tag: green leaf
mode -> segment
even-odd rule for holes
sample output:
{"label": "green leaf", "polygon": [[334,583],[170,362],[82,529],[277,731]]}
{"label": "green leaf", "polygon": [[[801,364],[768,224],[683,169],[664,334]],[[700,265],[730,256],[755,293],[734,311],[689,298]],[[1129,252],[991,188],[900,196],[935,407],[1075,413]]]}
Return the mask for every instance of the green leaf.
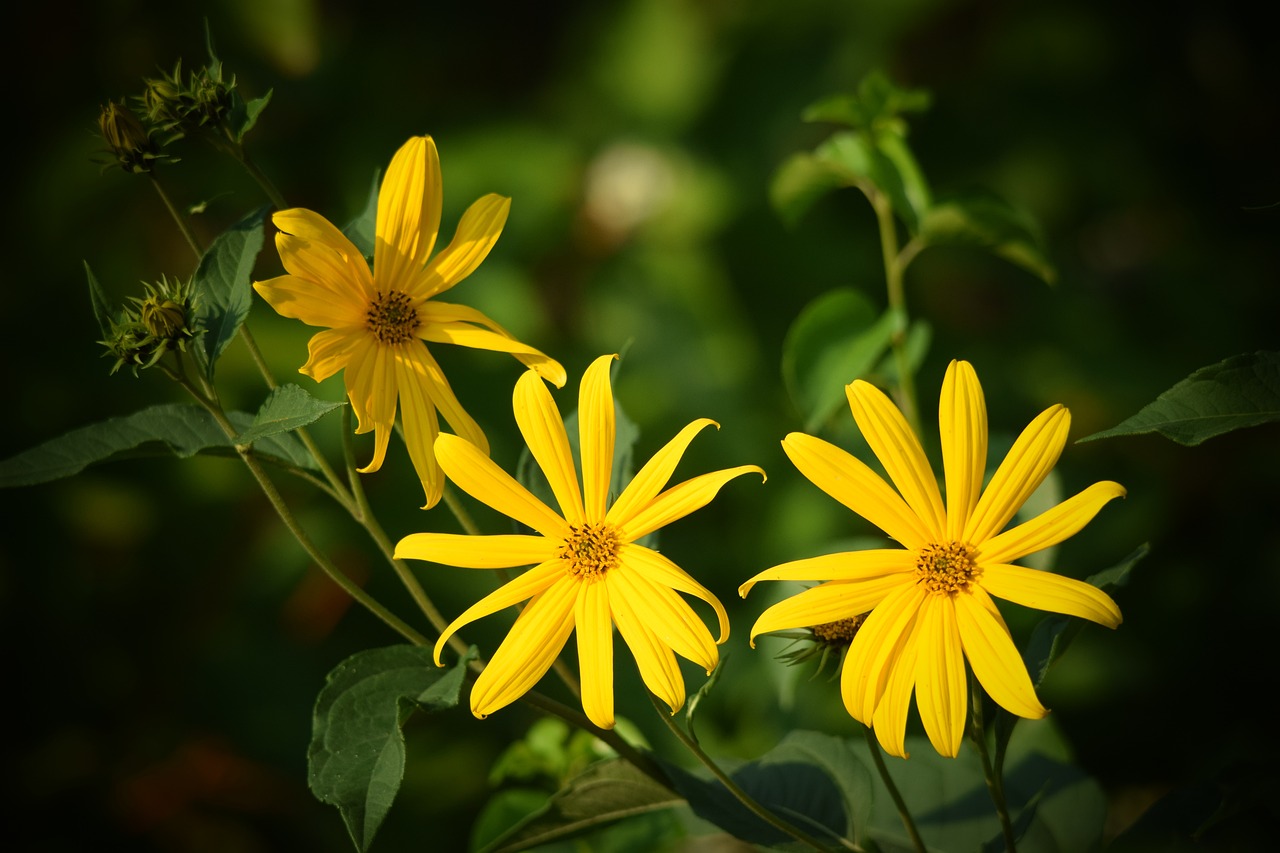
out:
{"label": "green leaf", "polygon": [[695,743],[698,742],[695,726],[695,716],[697,709],[702,701],[710,692],[718,681],[728,658],[727,651],[718,661],[710,676],[705,681],[701,687],[689,698],[686,708],[686,725],[688,733]]}
{"label": "green leaf", "polygon": [[260,115],[270,101],[274,90],[268,90],[266,94],[258,98],[245,102],[239,97],[235,97],[235,107],[232,112],[229,119],[232,130],[238,143],[242,142],[244,137],[255,125]]}
{"label": "green leaf", "polygon": [[374,251],[377,209],[381,171],[375,169],[369,194],[364,208],[359,215],[342,229],[342,233],[351,241],[366,259],[372,258]]}
{"label": "green leaf", "polygon": [[[113,418],[71,431],[0,462],[0,487],[33,485],[74,475],[91,465],[118,459],[174,455],[183,458],[198,453],[234,455],[234,445],[207,411],[193,404],[164,404],[147,408],[127,416]],[[290,467],[316,469],[316,463],[294,436],[278,435],[261,442],[254,450],[258,458]],[[253,418],[248,413],[232,412],[227,416],[237,430],[247,429]]]}
{"label": "green leaf", "polygon": [[253,268],[264,241],[263,222],[268,209],[264,206],[245,217],[217,238],[201,258],[193,283],[198,325],[206,331],[199,344],[203,349],[208,379],[213,379],[217,359],[237,333],[249,311],[251,303],[251,279]]}
{"label": "green leaf", "polygon": [[804,121],[842,124],[857,129],[872,129],[879,125],[897,121],[902,113],[926,111],[930,106],[931,96],[927,90],[919,89],[906,90],[898,87],[879,69],[870,72],[860,81],[857,95],[842,94],[825,97],[806,108],[802,115]]}
{"label": "green leaf", "polygon": [[572,780],[540,809],[512,829],[483,848],[488,853],[510,853],[582,834],[621,819],[664,809],[683,804],[683,798],[665,786],[648,777],[628,762],[619,758],[594,764]]}
{"label": "green leaf", "polygon": [[782,359],[783,379],[794,403],[805,420],[803,431],[814,432],[835,412],[845,398],[844,387],[870,373],[890,345],[901,315],[891,311],[878,316],[873,306],[860,292],[850,289],[836,289],[822,295],[808,304],[791,325],[784,340]]}
{"label": "green leaf", "polygon": [[794,227],[817,200],[830,191],[852,185],[849,177],[833,168],[827,163],[808,153],[797,153],[788,158],[776,172],[769,188],[770,201],[775,211],[788,227]]}
{"label": "green leaf", "polygon": [[270,436],[288,432],[307,426],[333,410],[344,406],[344,402],[321,401],[296,384],[287,384],[273,389],[254,419],[252,425],[236,439],[239,444],[249,444]]}
{"label": "green leaf", "polygon": [[983,249],[1024,269],[1051,285],[1056,282],[1056,271],[1045,253],[1043,242],[1033,221],[1001,198],[988,193],[970,193],[941,199],[925,213],[920,223],[920,236],[928,246],[965,246]]}
{"label": "green leaf", "polygon": [[1082,438],[1079,442],[1156,432],[1180,444],[1194,446],[1223,433],[1280,420],[1280,352],[1261,351],[1250,354],[1241,354],[1198,370],[1162,394],[1153,402],[1117,426]]}
{"label": "green leaf", "polygon": [[889,128],[875,134],[876,149],[891,164],[893,173],[896,177],[896,185],[901,187],[901,195],[910,216],[903,215],[914,233],[932,205],[932,193],[915,157],[907,143],[905,133],[895,128]]}
{"label": "green leaf", "polygon": [[404,776],[404,744],[402,726],[416,708],[429,712],[452,708],[458,704],[467,664],[475,650],[448,669],[435,667],[429,647],[399,645],[358,652],[333,669],[318,697],[314,711],[312,737],[308,752],[309,786],[318,800],[338,807],[357,850],[366,851],[393,802]]}
{"label": "green leaf", "polygon": [[106,295],[91,269],[85,260],[84,266],[88,284],[92,309],[103,339],[108,339],[111,335],[112,316],[114,312]]}
{"label": "green leaf", "polygon": [[[920,224],[920,211],[913,202],[913,197],[927,206],[928,192],[916,167],[911,179],[917,183],[910,183],[895,161],[863,132],[847,131],[833,134],[815,150],[814,155],[817,160],[829,166],[849,184],[859,186],[866,191],[869,184],[888,198],[895,213],[907,226],[911,233],[916,233]],[[889,140],[888,145],[894,147],[893,134],[887,131],[874,137]],[[909,152],[899,151],[897,156],[910,157]]]}

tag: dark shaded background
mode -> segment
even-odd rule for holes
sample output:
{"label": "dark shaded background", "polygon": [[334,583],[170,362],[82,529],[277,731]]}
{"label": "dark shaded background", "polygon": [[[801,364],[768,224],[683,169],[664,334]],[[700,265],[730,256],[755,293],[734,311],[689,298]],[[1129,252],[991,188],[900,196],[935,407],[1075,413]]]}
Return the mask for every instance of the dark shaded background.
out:
{"label": "dark shaded background", "polygon": [[[853,734],[835,691],[816,682],[798,687],[769,658],[779,645],[747,650],[746,629],[768,600],[738,601],[736,584],[767,565],[813,554],[833,539],[867,532],[790,469],[777,440],[801,424],[780,382],[779,351],[788,324],[812,297],[845,285],[883,301],[874,216],[856,192],[826,198],[793,230],[768,208],[766,190],[775,166],[828,131],[798,121],[808,102],[852,87],[873,66],[934,94],[934,108],[912,122],[912,143],[936,190],[988,186],[1036,215],[1061,276],[1052,290],[1018,269],[974,252],[929,250],[907,275],[912,312],[932,322],[936,339],[918,381],[926,413],[951,357],[971,359],[985,385],[994,430],[1012,433],[1053,401],[1072,408],[1074,439],[1116,424],[1196,368],[1241,352],[1278,348],[1280,227],[1275,38],[1258,4],[1166,4],[1157,12],[1099,2],[754,3],[641,0],[615,4],[372,4],[228,1],[184,8],[157,2],[76,3],[19,11],[7,56],[6,284],[1,289],[6,455],[91,421],[179,397],[158,374],[108,376],[83,282],[86,261],[117,300],[163,274],[189,275],[193,261],[146,181],[94,165],[98,105],[139,91],[141,77],[204,61],[202,14],[247,97],[275,92],[250,144],[288,199],[343,223],[359,211],[374,175],[409,134],[434,134],[445,169],[445,236],[467,203],[488,190],[513,196],[512,218],[491,259],[457,293],[565,362],[573,384],[593,356],[629,345],[616,392],[644,431],[639,451],[647,456],[689,419],[709,415],[724,428],[699,439],[682,472],[754,462],[769,470],[768,486],[738,480],[696,518],[664,531],[664,550],[708,582],[735,617],[724,681],[701,713],[704,744],[723,757],[753,758],[795,725]],[[338,815],[305,790],[310,707],[327,671],[350,652],[395,640],[378,622],[353,610],[304,559],[236,462],[205,459],[112,463],[59,483],[3,492],[0,617],[7,659],[6,834],[21,851],[348,850]],[[1153,436],[1069,446],[1059,470],[1068,493],[1107,477],[1131,492],[1060,551],[1060,570],[1084,577],[1150,541],[1153,551],[1118,597],[1127,621],[1116,633],[1088,627],[1042,691],[1080,760],[1113,797],[1115,829],[1170,790],[1188,824],[1223,790],[1232,808],[1198,847],[1245,850],[1275,833],[1274,616],[1280,596],[1280,537],[1276,536],[1277,430],[1265,426],[1185,449]],[[462,710],[410,726],[407,783],[377,845],[382,849],[460,849],[486,796],[489,763],[534,717],[518,706],[479,724]],[[209,151],[188,143],[164,177],[181,204],[209,202],[197,225],[204,240],[264,201],[247,178]],[[495,439],[495,459],[514,464],[509,394],[518,366],[497,356],[444,354],[459,394]],[[297,482],[282,483],[304,522],[371,591],[412,612],[357,530]],[[392,538],[420,529],[454,529],[444,511],[422,514],[407,459],[394,455],[368,485]],[[250,321],[282,378],[304,360],[307,331],[256,304]],[[444,612],[457,613],[486,587],[460,571],[421,567]],[[228,403],[251,410],[263,393],[238,346],[220,368]],[[634,672],[619,664],[619,702],[661,750],[676,752],[642,705]],[[497,617],[469,630],[469,640],[492,644],[504,626]],[[337,418],[315,431],[336,448]],[[258,273],[279,271],[268,249]],[[853,441],[845,417],[831,435]]]}

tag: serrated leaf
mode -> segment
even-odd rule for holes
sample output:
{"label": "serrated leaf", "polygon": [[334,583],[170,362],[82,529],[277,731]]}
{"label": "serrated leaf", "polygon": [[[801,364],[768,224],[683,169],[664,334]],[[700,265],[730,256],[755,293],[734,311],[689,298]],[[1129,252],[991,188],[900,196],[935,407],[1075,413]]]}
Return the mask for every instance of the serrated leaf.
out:
{"label": "serrated leaf", "polygon": [[[33,485],[74,475],[91,465],[118,459],[174,455],[183,459],[199,452],[234,456],[234,445],[207,411],[193,404],[162,404],[125,416],[110,419],[73,430],[0,462],[0,488]],[[290,436],[273,436],[254,449],[259,458],[298,468],[316,468],[315,463],[302,445]],[[227,416],[237,430],[246,428],[253,418],[246,413],[232,412]]]}
{"label": "serrated leaf", "polygon": [[296,384],[287,384],[273,389],[255,417],[250,427],[236,439],[239,444],[249,444],[270,436],[292,431],[308,425],[334,410],[343,406],[345,402],[332,402],[320,400]]}
{"label": "serrated leaf", "polygon": [[673,807],[685,803],[680,795],[650,778],[624,760],[614,759],[594,764],[554,795],[545,806],[484,848],[487,853],[511,853],[582,834],[618,820]]}
{"label": "serrated leaf", "polygon": [[775,211],[788,227],[793,227],[813,205],[819,199],[832,190],[852,185],[848,177],[808,153],[797,153],[788,158],[775,173],[769,188],[770,201]]}
{"label": "serrated leaf", "polygon": [[251,303],[251,280],[253,268],[264,241],[263,221],[268,210],[265,206],[246,216],[218,237],[201,258],[193,283],[198,325],[206,331],[199,343],[204,355],[207,378],[212,381],[217,360],[238,331],[249,311]]}
{"label": "serrated leaf", "polygon": [[1156,432],[1179,444],[1195,446],[1210,438],[1235,430],[1280,420],[1280,352],[1260,351],[1250,354],[1241,354],[1198,370],[1160,395],[1155,401],[1115,427],[1081,438],[1079,442]]}
{"label": "serrated leaf", "polygon": [[1047,256],[1034,222],[1003,199],[989,193],[969,193],[940,200],[925,212],[920,225],[920,236],[928,246],[968,246],[983,249],[1030,272],[1049,284],[1056,282],[1056,271]]}
{"label": "serrated leaf", "polygon": [[874,307],[860,292],[850,289],[836,289],[822,295],[808,304],[793,322],[784,339],[782,362],[783,379],[797,409],[805,420],[803,431],[814,432],[838,409],[844,399],[845,386],[870,372],[889,347],[900,318],[899,314],[888,312],[878,316]]}
{"label": "serrated leaf", "polygon": [[342,233],[351,241],[366,259],[371,258],[374,253],[377,208],[381,171],[375,169],[369,194],[364,208],[359,215],[342,229]]}
{"label": "serrated leaf", "polygon": [[110,338],[112,317],[114,312],[106,295],[86,260],[84,266],[87,279],[92,309],[103,340]]}
{"label": "serrated leaf", "polygon": [[315,797],[338,808],[358,851],[367,850],[399,791],[404,771],[404,743],[402,727],[414,710],[437,711],[457,706],[467,665],[475,650],[449,668],[435,667],[430,647],[398,645],[359,652],[343,661],[330,674],[315,703],[311,744],[308,750],[309,784]]}

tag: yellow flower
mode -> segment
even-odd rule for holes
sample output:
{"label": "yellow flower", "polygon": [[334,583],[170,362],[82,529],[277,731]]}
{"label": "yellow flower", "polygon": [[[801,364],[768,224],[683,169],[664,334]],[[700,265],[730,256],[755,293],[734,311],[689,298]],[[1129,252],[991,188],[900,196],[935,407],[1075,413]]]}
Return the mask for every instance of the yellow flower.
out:
{"label": "yellow flower", "polygon": [[488,444],[480,428],[461,406],[425,342],[444,343],[509,353],[559,387],[566,377],[561,365],[535,349],[515,340],[506,330],[475,309],[434,299],[473,272],[488,254],[502,230],[508,214],[510,199],[488,193],[465,211],[450,245],[431,258],[440,222],[442,199],[440,164],[433,139],[414,136],[399,149],[386,172],[378,198],[372,272],[360,252],[334,225],[310,210],[295,208],[274,213],[277,247],[287,274],[254,284],[256,291],[279,313],[314,326],[329,327],[309,340],[309,360],[299,371],[320,382],[343,369],[348,396],[358,419],[357,434],[375,432],[375,456],[361,472],[376,472],[383,463],[399,403],[408,451],[424,489],[427,509],[439,502],[444,484],[431,448],[439,431],[437,409],[453,430],[487,454]]}
{"label": "yellow flower", "polygon": [[851,642],[842,670],[841,693],[850,716],[873,728],[885,750],[903,758],[907,714],[913,689],[927,736],[941,755],[956,756],[964,729],[968,694],[965,661],[987,693],[1009,712],[1032,719],[1046,715],[993,596],[1033,608],[1081,617],[1115,629],[1121,622],[1120,610],[1107,595],[1085,582],[1010,564],[1015,560],[1065,540],[1083,528],[1106,503],[1126,492],[1115,482],[1099,482],[1033,519],[1001,532],[1054,466],[1067,440],[1070,413],[1058,404],[1046,410],[1024,430],[983,491],[987,450],[987,418],[982,389],[971,365],[952,361],[943,384],[939,414],[946,506],[920,444],[896,406],[876,387],[859,380],[845,389],[856,423],[898,491],[850,454],[820,439],[794,432],[782,444],[792,462],[815,485],[902,544],[906,550],[872,550],[833,554],[788,563],[763,571],[739,588],[743,597],[758,580],[825,581],[767,609],[752,627],[751,642],[761,633],[820,625],[869,613]]}
{"label": "yellow flower", "polygon": [[[615,441],[615,413],[609,375],[613,354],[596,358],[582,377],[578,410],[582,473],[581,487],[564,424],[545,384],[530,370],[517,383],[513,399],[517,423],[534,458],[544,472],[561,511],[558,515],[466,440],[445,434],[438,437],[435,452],[447,476],[470,495],[532,529],[534,534],[474,536],[433,533],[410,534],[399,542],[394,555],[468,568],[533,567],[466,610],[449,625],[434,647],[437,665],[445,642],[463,625],[531,598],[479,677],[471,693],[471,711],[480,718],[517,700],[545,674],[576,627],[583,707],[590,720],[605,729],[613,726],[613,624],[631,649],[646,687],[676,712],[684,703],[685,687],[673,651],[712,672],[718,660],[717,644],[728,638],[728,617],[719,599],[663,555],[637,543],[642,537],[708,504],[724,484],[743,473],[764,471],[751,465],[703,474],[663,490],[693,436],[714,421],[700,418],[684,428],[644,466],[610,506],[608,500]],[[677,591],[709,602],[718,617],[720,637],[716,640]]]}

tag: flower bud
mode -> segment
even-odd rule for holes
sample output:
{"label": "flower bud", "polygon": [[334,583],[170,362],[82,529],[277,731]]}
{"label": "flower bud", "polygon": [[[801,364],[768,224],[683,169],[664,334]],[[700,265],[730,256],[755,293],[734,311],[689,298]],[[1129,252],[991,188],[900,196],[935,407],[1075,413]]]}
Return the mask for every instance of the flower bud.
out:
{"label": "flower bud", "polygon": [[110,101],[100,109],[99,125],[102,136],[120,168],[131,173],[149,172],[160,152],[148,132],[136,115],[122,104]]}

